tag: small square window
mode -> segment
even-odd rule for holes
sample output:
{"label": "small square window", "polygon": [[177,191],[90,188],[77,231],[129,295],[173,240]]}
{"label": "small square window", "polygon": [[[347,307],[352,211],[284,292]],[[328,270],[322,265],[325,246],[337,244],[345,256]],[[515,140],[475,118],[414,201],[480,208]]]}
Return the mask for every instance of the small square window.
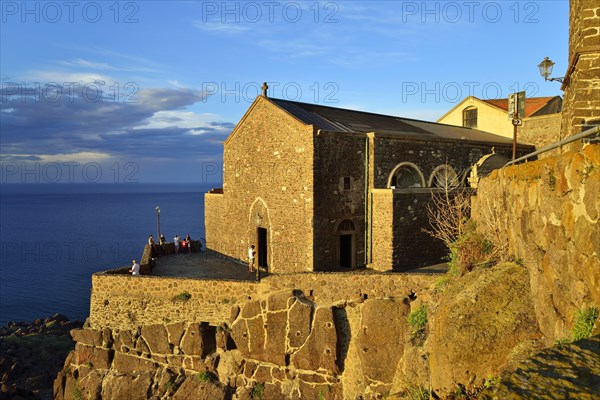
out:
{"label": "small square window", "polygon": [[351,182],[350,177],[344,177],[343,180],[343,186],[344,190],[349,190],[351,187]]}

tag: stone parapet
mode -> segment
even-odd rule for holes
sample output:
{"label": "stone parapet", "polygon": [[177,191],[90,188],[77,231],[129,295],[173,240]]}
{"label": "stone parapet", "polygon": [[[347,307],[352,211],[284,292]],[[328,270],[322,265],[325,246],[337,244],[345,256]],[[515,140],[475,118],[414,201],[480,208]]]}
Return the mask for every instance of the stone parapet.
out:
{"label": "stone parapet", "polygon": [[191,322],[207,322],[216,325],[228,319],[231,304],[252,299],[256,294],[257,284],[249,282],[158,277],[154,276],[131,276],[97,273],[92,276],[92,292],[90,306],[90,324],[93,329],[108,327],[115,329],[134,329],[138,326],[186,321]]}

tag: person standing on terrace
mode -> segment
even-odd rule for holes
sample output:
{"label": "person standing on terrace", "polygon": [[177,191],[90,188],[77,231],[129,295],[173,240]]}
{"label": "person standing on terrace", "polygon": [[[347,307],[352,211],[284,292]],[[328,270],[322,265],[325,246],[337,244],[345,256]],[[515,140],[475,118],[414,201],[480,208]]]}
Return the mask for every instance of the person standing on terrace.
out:
{"label": "person standing on terrace", "polygon": [[140,274],[140,266],[137,262],[136,260],[132,260],[132,267],[129,271],[132,275],[133,276],[139,276]]}

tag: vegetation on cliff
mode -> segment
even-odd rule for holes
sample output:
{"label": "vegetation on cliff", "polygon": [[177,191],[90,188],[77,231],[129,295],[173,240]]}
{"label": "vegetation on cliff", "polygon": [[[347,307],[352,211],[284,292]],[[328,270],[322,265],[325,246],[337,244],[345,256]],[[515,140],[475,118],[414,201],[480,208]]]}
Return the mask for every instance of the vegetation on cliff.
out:
{"label": "vegetation on cliff", "polygon": [[10,399],[14,398],[29,399],[48,399],[52,397],[52,382],[63,366],[65,358],[75,345],[69,333],[71,329],[81,327],[82,323],[78,321],[70,321],[63,315],[57,314],[52,317],[37,320],[32,323],[18,322],[9,322],[7,326],[0,328],[0,374],[1,380],[0,399]]}

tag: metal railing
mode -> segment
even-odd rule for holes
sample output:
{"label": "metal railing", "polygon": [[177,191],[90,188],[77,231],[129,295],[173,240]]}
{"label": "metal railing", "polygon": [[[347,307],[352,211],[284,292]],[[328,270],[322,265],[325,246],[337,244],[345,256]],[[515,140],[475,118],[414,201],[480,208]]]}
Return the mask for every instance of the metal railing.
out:
{"label": "metal railing", "polygon": [[549,151],[553,150],[562,146],[593,135],[596,134],[600,134],[600,126],[596,126],[586,130],[577,134],[564,139],[560,141],[544,147],[531,153],[508,162],[505,166],[509,166],[526,160],[530,158]]}

